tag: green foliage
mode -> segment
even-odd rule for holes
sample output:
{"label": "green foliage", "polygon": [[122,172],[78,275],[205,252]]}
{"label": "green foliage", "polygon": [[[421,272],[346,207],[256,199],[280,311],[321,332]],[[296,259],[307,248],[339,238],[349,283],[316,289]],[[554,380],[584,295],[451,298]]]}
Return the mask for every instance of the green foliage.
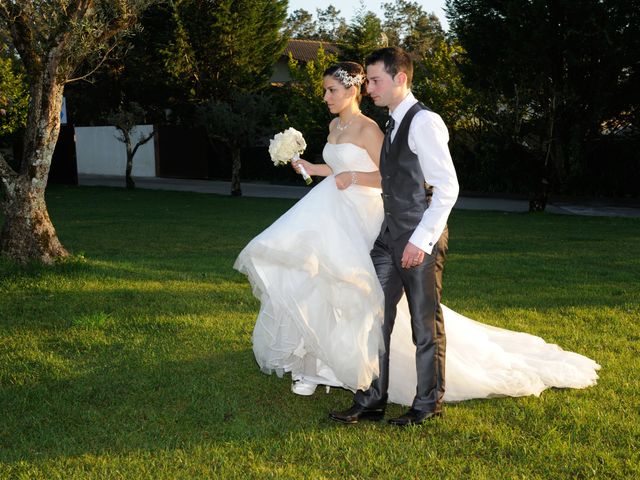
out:
{"label": "green foliage", "polygon": [[433,14],[427,14],[419,3],[406,0],[399,0],[395,2],[383,4],[385,21],[383,26],[390,45],[399,46],[411,54],[414,64],[414,76],[412,90],[421,101],[442,116],[449,129],[458,129],[468,120],[470,111],[470,90],[463,85],[459,65],[464,51],[454,39],[447,39],[438,18]]}
{"label": "green foliage", "polygon": [[146,111],[142,106],[134,102],[124,105],[120,105],[118,109],[111,112],[107,119],[109,123],[123,132],[131,133],[137,124],[146,123]]}
{"label": "green foliage", "polygon": [[240,196],[241,149],[261,143],[265,126],[273,116],[273,109],[265,95],[258,93],[267,86],[273,66],[284,48],[286,39],[281,30],[286,16],[287,0],[240,0],[213,1],[209,0],[178,0],[172,4],[173,38],[161,51],[166,69],[185,95],[183,104],[193,108],[198,122],[204,125],[212,142],[221,141],[228,146],[232,159],[232,194]]}
{"label": "green foliage", "polygon": [[89,8],[76,11],[77,5],[68,5],[67,0],[26,0],[18,2],[4,0],[0,2],[0,22],[13,39],[13,45],[19,54],[27,74],[34,81],[48,65],[51,60],[47,57],[55,48],[59,49],[55,73],[62,84],[69,81],[82,62],[92,56],[97,59],[114,46],[113,40],[133,27],[137,19],[137,15],[151,4],[160,0],[126,0],[115,2],[108,0],[95,0]]}
{"label": "green foliage", "polygon": [[197,111],[197,121],[204,126],[211,141],[220,141],[227,145],[232,157],[231,195],[241,195],[241,150],[244,148],[267,144],[267,138],[276,124],[272,100],[270,94],[262,93],[234,91],[226,101],[214,100],[201,104]]}
{"label": "green foliage", "polygon": [[462,60],[463,49],[457,44],[442,38],[438,43],[434,43],[431,49],[414,62],[414,78],[412,90],[420,100],[441,116],[450,130],[460,130],[469,127],[473,116],[472,91],[464,85],[458,62]]}
{"label": "green foliage", "polygon": [[286,119],[287,123],[303,133],[308,145],[304,157],[311,161],[319,154],[324,146],[328,132],[328,126],[332,117],[323,100],[323,72],[331,65],[338,61],[334,55],[328,54],[320,47],[317,53],[317,58],[302,65],[290,56],[289,61],[289,67],[293,81],[288,88],[291,93]]}
{"label": "green foliage", "polygon": [[379,48],[387,45],[387,39],[383,30],[381,21],[373,12],[362,9],[356,14],[349,26],[341,44],[342,52],[344,59],[357,62],[363,64],[366,57],[373,51]]}
{"label": "green foliage", "polygon": [[286,39],[281,32],[286,16],[287,1],[283,0],[176,0],[173,14],[176,30],[175,39],[164,49],[167,70],[184,84],[195,100],[228,100],[234,91],[256,91],[266,86],[274,64],[284,49]]}
{"label": "green foliage", "polygon": [[329,5],[326,9],[316,9],[316,20],[309,11],[302,9],[297,9],[287,18],[285,31],[287,37],[294,38],[312,40],[319,40],[329,42],[340,42],[346,33],[348,28],[344,17],[340,17],[340,10],[337,10],[333,5]]}
{"label": "green foliage", "polygon": [[179,106],[189,95],[182,92],[180,83],[168,73],[165,63],[164,48],[175,39],[176,29],[171,2],[161,2],[150,7],[139,16],[140,27],[131,35],[122,44],[91,78],[89,82],[76,82],[68,86],[65,90],[69,115],[75,124],[103,124],[108,121],[108,115],[124,104],[135,103],[144,108],[147,121],[160,124],[167,120],[165,110],[169,109],[177,115],[180,110]]}
{"label": "green foliage", "polygon": [[123,59],[123,69],[122,88],[126,95],[126,100],[135,102],[144,107],[147,112],[153,112],[154,108],[162,108],[171,107],[178,101],[188,96],[180,90],[180,83],[170,74],[164,49],[176,39],[178,27],[174,15],[175,2],[162,2],[146,10],[140,19],[140,30],[130,39],[130,47]]}
{"label": "green foliage", "polygon": [[318,22],[317,39],[332,42],[341,42],[348,31],[348,27],[345,18],[340,16],[340,10],[338,10],[332,5],[330,5],[323,10],[318,8],[316,11]]}
{"label": "green foliage", "polygon": [[56,92],[61,85],[88,78],[104,62],[109,53],[118,48],[118,41],[135,29],[138,16],[146,7],[160,0],[131,0],[115,2],[104,0],[97,0],[86,10],[76,5],[70,5],[64,0],[27,0],[19,2],[0,0],[0,37],[11,43],[8,49],[1,43],[2,51],[0,57],[0,75],[2,102],[12,104],[7,111],[11,116],[8,122],[2,124],[0,134],[6,133],[26,124],[28,106],[27,91],[38,92],[32,103],[30,136],[40,123],[38,107],[55,102],[48,85],[43,85],[43,78],[49,78],[49,72],[55,77],[47,81],[57,84]]}
{"label": "green foliage", "polygon": [[[640,314],[640,248],[637,219],[512,214],[454,210],[450,222],[450,252],[445,274],[444,301],[451,308],[485,323],[539,335],[561,347],[593,357],[603,366],[598,384],[586,390],[549,390],[536,397],[475,400],[445,405],[446,418],[423,427],[398,430],[383,422],[344,426],[330,422],[326,412],[350,405],[352,394],[337,388],[304,399],[290,393],[290,379],[261,374],[252,355],[251,334],[259,306],[246,279],[231,267],[241,248],[293,204],[293,200],[233,198],[184,192],[52,187],[47,194],[51,213],[69,248],[86,255],[52,267],[19,267],[0,261],[0,478],[57,479],[255,479],[352,478],[533,479],[631,479],[640,477],[638,405],[640,365],[637,318]],[[401,406],[389,405],[388,416],[400,414]]]}
{"label": "green foliage", "polygon": [[311,13],[303,9],[297,9],[289,15],[286,22],[285,35],[287,38],[308,39],[314,39],[317,31],[317,24]]}
{"label": "green foliage", "polygon": [[18,62],[16,61],[11,52],[8,52],[4,45],[0,41],[0,137],[6,136],[24,128],[26,124],[29,98],[27,88],[25,76]]}
{"label": "green foliage", "polygon": [[436,15],[426,13],[419,3],[406,0],[398,0],[394,3],[383,3],[384,14],[385,20],[383,26],[390,46],[398,46],[420,58],[437,49],[446,38],[440,22]]}
{"label": "green foliage", "polygon": [[612,122],[636,137],[632,141],[639,145],[637,107],[640,103],[640,73],[635,66],[640,60],[640,20],[637,2],[622,0],[604,2],[564,0],[553,2],[542,0],[523,2],[515,0],[497,3],[489,0],[448,0],[447,5],[452,29],[465,51],[464,73],[466,84],[481,94],[484,101],[477,113],[498,143],[511,145],[507,151],[523,153],[510,161],[519,161],[522,156],[534,158],[539,167],[530,173],[536,189],[543,189],[545,183],[551,183],[555,189],[564,189],[588,173],[585,167],[592,150],[603,140],[603,123]]}
{"label": "green foliage", "polygon": [[198,107],[198,123],[206,127],[209,137],[214,140],[220,140],[228,144],[232,148],[242,148],[265,144],[265,137],[269,135],[276,123],[271,95],[264,92],[255,93],[247,92],[233,92],[230,99],[226,101],[209,100]]}

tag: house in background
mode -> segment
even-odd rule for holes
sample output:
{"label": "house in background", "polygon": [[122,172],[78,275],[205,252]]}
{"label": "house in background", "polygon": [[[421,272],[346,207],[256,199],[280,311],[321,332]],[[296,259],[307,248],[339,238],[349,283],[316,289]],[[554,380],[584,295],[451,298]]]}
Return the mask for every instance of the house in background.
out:
{"label": "house in background", "polygon": [[303,64],[309,61],[317,59],[317,53],[320,47],[328,54],[340,55],[340,49],[336,44],[322,41],[313,40],[289,39],[285,48],[282,54],[274,66],[274,70],[271,79],[271,84],[281,84],[291,82],[291,78],[288,66],[290,52],[293,58]]}

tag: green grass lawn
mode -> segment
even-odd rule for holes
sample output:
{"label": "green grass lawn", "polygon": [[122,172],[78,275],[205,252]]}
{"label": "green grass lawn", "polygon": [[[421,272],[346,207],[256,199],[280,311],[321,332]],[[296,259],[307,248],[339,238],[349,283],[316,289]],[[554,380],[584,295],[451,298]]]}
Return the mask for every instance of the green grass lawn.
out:
{"label": "green grass lawn", "polygon": [[[382,422],[343,426],[327,419],[328,410],[350,406],[351,394],[343,390],[319,391],[312,397],[298,397],[289,392],[290,380],[261,374],[252,358],[251,333],[258,305],[245,278],[231,268],[242,246],[288,208],[293,201],[222,197],[204,194],[98,188],[51,187],[48,196],[50,212],[63,244],[76,255],[73,260],[51,267],[18,267],[0,261],[0,478],[188,479],[193,478],[450,478],[525,479],[640,478],[640,325],[640,220],[630,219],[454,211],[450,220],[450,254],[445,276],[444,304],[479,321],[535,334],[595,359],[603,366],[598,386],[584,390],[549,390],[536,397],[477,400],[447,405],[445,418],[417,428],[399,429]],[[402,408],[392,404],[388,415],[400,415]]]}

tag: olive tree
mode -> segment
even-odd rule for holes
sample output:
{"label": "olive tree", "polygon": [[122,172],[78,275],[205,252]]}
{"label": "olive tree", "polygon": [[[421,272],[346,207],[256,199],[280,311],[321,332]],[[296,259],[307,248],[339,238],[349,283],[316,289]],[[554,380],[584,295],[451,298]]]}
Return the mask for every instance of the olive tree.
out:
{"label": "olive tree", "polygon": [[[60,242],[49,216],[45,199],[45,191],[52,157],[60,129],[60,116],[64,85],[88,77],[115,47],[122,35],[136,25],[139,14],[149,5],[157,0],[0,0],[0,36],[6,37],[19,56],[24,68],[29,88],[29,103],[26,126],[24,131],[22,162],[15,170],[0,155],[0,177],[3,195],[2,204],[4,222],[0,236],[0,254],[21,262],[35,260],[50,263],[69,254]],[[78,72],[82,66],[90,71]]]}

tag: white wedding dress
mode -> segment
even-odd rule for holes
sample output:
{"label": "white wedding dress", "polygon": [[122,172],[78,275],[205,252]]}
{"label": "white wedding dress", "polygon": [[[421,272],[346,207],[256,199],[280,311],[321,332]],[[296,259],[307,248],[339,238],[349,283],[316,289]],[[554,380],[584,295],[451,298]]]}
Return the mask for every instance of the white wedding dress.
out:
{"label": "white wedding dress", "polygon": [[[281,375],[286,372],[315,383],[345,387],[351,390],[367,387],[378,372],[378,350],[382,342],[380,327],[383,314],[383,295],[369,253],[379,232],[383,214],[380,189],[354,185],[344,190],[338,190],[332,175],[322,181],[294,206],[244,248],[233,267],[247,275],[261,306],[253,333],[253,348],[256,360],[263,372]],[[535,336],[478,323],[443,306],[447,341],[445,401],[457,401],[474,398],[535,395],[549,387],[583,388],[596,384],[599,365],[587,357],[566,351]],[[391,342],[389,401],[411,406],[416,386],[415,360],[407,305],[404,296],[400,303]],[[326,144],[323,157],[335,174],[345,171],[375,171],[376,167],[365,150],[353,144]]]}

